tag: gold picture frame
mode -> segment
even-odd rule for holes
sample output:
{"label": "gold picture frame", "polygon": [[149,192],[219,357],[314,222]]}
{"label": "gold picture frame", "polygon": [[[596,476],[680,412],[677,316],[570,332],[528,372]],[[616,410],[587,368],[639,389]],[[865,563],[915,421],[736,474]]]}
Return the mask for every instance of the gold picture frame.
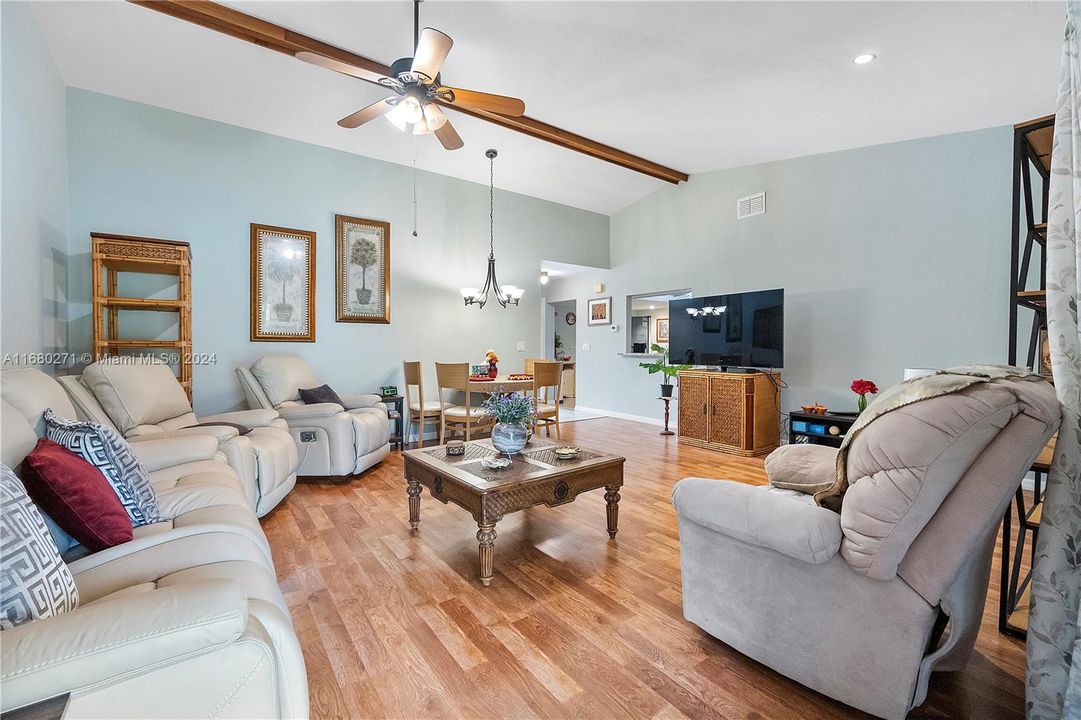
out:
{"label": "gold picture frame", "polygon": [[250,268],[250,341],[315,342],[315,264],[316,232],[252,223],[250,227],[251,243]]}
{"label": "gold picture frame", "polygon": [[655,336],[657,344],[665,344],[669,342],[669,318],[667,317],[656,319],[656,329]]}
{"label": "gold picture frame", "polygon": [[386,222],[343,215],[335,215],[336,241],[336,321],[341,322],[375,323],[390,324],[390,224]]}

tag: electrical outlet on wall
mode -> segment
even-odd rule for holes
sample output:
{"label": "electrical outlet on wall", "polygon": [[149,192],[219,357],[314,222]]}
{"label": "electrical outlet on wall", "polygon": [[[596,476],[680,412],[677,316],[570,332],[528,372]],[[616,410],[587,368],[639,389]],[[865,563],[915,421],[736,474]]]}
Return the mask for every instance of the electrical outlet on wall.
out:
{"label": "electrical outlet on wall", "polygon": [[300,441],[303,443],[309,443],[316,442],[317,439],[316,432],[312,431],[301,431],[300,436]]}
{"label": "electrical outlet on wall", "polygon": [[517,351],[520,352],[525,352],[526,348],[526,344],[525,341],[523,341],[519,340],[518,342],[517,340]]}
{"label": "electrical outlet on wall", "polygon": [[589,342],[585,342],[582,346],[582,350],[585,351],[590,351],[591,349],[591,345]]}

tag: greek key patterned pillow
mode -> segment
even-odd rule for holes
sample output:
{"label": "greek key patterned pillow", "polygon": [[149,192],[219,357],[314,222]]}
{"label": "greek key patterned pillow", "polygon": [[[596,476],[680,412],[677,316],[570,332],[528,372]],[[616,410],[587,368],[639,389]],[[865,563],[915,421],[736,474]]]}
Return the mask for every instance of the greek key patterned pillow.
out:
{"label": "greek key patterned pillow", "polygon": [[73,578],[67,566],[62,560],[39,512],[26,493],[23,485],[8,466],[0,464],[0,630],[5,630],[28,621],[60,614],[79,607],[79,594]]}
{"label": "greek key patterned pillow", "polygon": [[99,469],[110,484],[135,527],[162,521],[156,496],[150,481],[127,442],[115,431],[99,423],[76,421],[58,417],[48,408],[44,415],[46,426],[46,437],[81,457]]}

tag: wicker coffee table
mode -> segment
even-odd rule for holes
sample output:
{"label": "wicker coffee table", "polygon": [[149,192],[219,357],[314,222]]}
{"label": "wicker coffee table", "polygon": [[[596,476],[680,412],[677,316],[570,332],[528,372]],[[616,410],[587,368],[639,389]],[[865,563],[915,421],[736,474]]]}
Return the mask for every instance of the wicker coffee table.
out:
{"label": "wicker coffee table", "polygon": [[619,489],[623,484],[623,457],[583,448],[576,459],[560,460],[552,453],[555,443],[535,438],[520,454],[512,456],[512,466],[493,471],[480,464],[483,458],[499,455],[488,439],[465,443],[465,455],[448,457],[445,446],[407,451],[404,455],[404,472],[408,485],[410,526],[415,530],[419,527],[421,486],[427,487],[432,496],[445,504],[452,503],[470,512],[478,524],[480,580],[487,587],[493,578],[493,557],[496,523],[507,514],[538,505],[553,507],[572,502],[581,493],[604,487],[607,504],[607,529],[610,537],[615,538],[618,528]]}

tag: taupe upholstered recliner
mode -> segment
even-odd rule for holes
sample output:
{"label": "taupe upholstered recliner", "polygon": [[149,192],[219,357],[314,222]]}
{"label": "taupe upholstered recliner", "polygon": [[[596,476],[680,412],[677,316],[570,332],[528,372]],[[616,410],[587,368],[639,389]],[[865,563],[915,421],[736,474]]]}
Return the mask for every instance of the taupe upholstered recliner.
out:
{"label": "taupe upholstered recliner", "polygon": [[341,477],[360,473],[382,461],[390,452],[390,425],[386,408],[377,394],[338,394],[345,406],[334,403],[306,404],[300,400],[299,390],[321,386],[309,364],[299,356],[265,356],[249,368],[237,368],[236,372],[250,407],[276,411],[288,424],[288,428],[300,451],[300,466],[298,471],[301,476],[330,476]]}
{"label": "taupe upholstered recliner", "polygon": [[[33,620],[4,631],[0,651],[0,712],[4,713],[70,692],[65,717],[147,718],[151,717],[302,718],[308,715],[307,681],[303,657],[286,604],[277,584],[271,553],[241,479],[227,463],[212,435],[158,437],[131,445],[153,486],[164,521],[133,529],[134,540],[94,553],[79,545],[59,548],[79,591],[80,607],[59,615]],[[0,372],[2,461],[20,475],[20,464],[44,432],[43,412],[49,407],[62,418],[76,419],[76,410],[57,381],[36,369],[22,368]]]}
{"label": "taupe upholstered recliner", "polygon": [[[887,718],[902,718],[925,699],[930,672],[963,668],[973,648],[982,617],[998,523],[1023,477],[1060,422],[1060,410],[1053,388],[1044,382],[998,380],[896,409],[877,418],[852,439],[846,460],[849,487],[839,514],[815,504],[810,494],[701,478],[684,478],[672,491],[679,518],[684,616],[713,636],[796,681],[857,708]],[[825,454],[806,463],[803,470],[822,473],[821,482],[832,480],[834,449],[785,446],[776,453]]]}
{"label": "taupe upholstered recliner", "polygon": [[[131,442],[137,443],[154,438],[191,435],[211,435],[218,440],[221,452],[243,481],[253,507],[260,517],[273,509],[295,486],[299,458],[284,421],[272,410],[248,410],[197,417],[183,390],[169,366],[152,358],[123,357],[98,361],[88,366],[81,376],[67,376],[58,378],[74,404],[80,418],[111,426]],[[241,425],[251,430],[242,436],[237,428],[227,424]]]}

